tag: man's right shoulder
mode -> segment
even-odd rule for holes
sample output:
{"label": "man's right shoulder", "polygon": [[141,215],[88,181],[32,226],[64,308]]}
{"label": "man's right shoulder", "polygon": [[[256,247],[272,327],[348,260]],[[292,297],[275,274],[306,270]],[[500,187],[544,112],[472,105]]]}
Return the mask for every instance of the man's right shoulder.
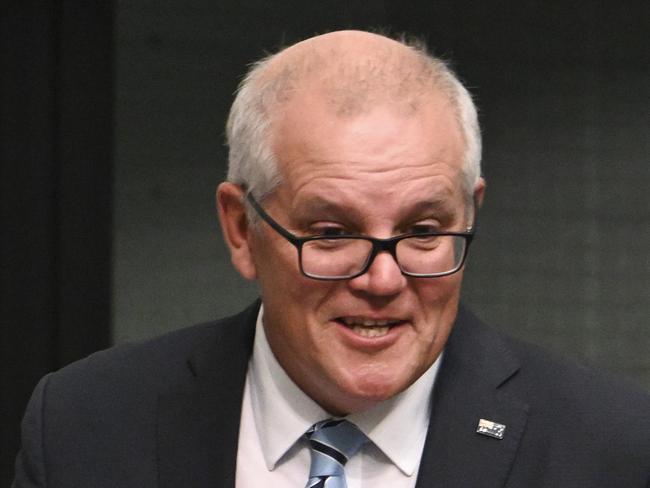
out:
{"label": "man's right shoulder", "polygon": [[154,486],[158,475],[157,455],[168,431],[160,427],[170,428],[170,412],[191,410],[193,404],[204,402],[215,408],[230,401],[235,406],[239,399],[230,400],[234,393],[243,390],[259,302],[235,316],[174,331],[156,338],[137,343],[125,344],[95,353],[46,376],[36,387],[28,405],[22,425],[22,447],[16,463],[16,486],[45,486],[48,478],[47,486]]}
{"label": "man's right shoulder", "polygon": [[132,385],[142,391],[151,390],[161,391],[185,382],[196,373],[194,366],[196,360],[200,361],[202,356],[214,357],[214,361],[226,360],[230,354],[247,354],[253,338],[254,330],[254,323],[259,304],[255,303],[240,313],[229,317],[175,330],[153,338],[137,342],[125,343],[94,353],[59,370],[48,377],[48,389],[69,392],[99,388],[105,389],[118,384],[120,389]]}

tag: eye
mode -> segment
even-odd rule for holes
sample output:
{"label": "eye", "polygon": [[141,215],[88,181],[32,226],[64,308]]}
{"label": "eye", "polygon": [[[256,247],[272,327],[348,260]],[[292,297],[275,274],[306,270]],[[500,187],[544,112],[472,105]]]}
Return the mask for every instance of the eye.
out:
{"label": "eye", "polygon": [[407,228],[407,233],[418,234],[424,234],[440,232],[440,228],[438,224],[433,223],[418,223],[414,224]]}
{"label": "eye", "polygon": [[309,234],[315,236],[331,237],[336,236],[350,235],[350,232],[343,227],[331,224],[320,224],[318,225],[314,225],[310,227]]}

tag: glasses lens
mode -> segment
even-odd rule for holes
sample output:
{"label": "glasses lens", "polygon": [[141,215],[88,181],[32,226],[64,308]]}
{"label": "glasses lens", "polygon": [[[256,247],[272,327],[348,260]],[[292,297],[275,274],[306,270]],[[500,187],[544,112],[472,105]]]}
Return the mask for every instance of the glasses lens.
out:
{"label": "glasses lens", "polygon": [[461,236],[442,235],[444,236],[416,236],[403,239],[397,244],[396,251],[397,259],[403,271],[415,275],[437,275],[450,273],[457,270],[462,263],[466,249],[466,239]]}
{"label": "glasses lens", "polygon": [[332,278],[343,278],[353,276],[362,270],[372,249],[372,243],[364,239],[346,238],[333,239],[325,238],[306,241],[302,246],[302,267],[305,274],[315,277]]}

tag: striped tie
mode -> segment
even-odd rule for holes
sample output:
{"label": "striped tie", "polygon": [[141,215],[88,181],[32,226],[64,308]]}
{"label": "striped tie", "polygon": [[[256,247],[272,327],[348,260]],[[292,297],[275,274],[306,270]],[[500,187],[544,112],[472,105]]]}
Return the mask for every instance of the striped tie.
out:
{"label": "striped tie", "polygon": [[334,420],[330,419],[315,424],[305,435],[309,441],[311,449],[311,465],[309,477],[306,488],[347,488],[344,471],[344,467],[349,458],[353,456],[369,439],[353,424],[345,420]]}

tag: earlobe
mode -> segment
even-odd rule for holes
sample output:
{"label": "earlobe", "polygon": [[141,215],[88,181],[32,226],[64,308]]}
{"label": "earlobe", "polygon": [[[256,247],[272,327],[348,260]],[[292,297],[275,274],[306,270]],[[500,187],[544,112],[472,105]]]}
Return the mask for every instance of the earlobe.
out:
{"label": "earlobe", "polygon": [[223,236],[230,251],[232,263],[242,276],[247,279],[252,280],[256,278],[257,274],[251,250],[251,234],[244,204],[244,190],[239,186],[229,182],[225,182],[218,185],[216,196],[216,204]]}
{"label": "earlobe", "polygon": [[484,178],[480,177],[474,188],[474,200],[479,208],[482,206],[485,194],[486,182]]}

